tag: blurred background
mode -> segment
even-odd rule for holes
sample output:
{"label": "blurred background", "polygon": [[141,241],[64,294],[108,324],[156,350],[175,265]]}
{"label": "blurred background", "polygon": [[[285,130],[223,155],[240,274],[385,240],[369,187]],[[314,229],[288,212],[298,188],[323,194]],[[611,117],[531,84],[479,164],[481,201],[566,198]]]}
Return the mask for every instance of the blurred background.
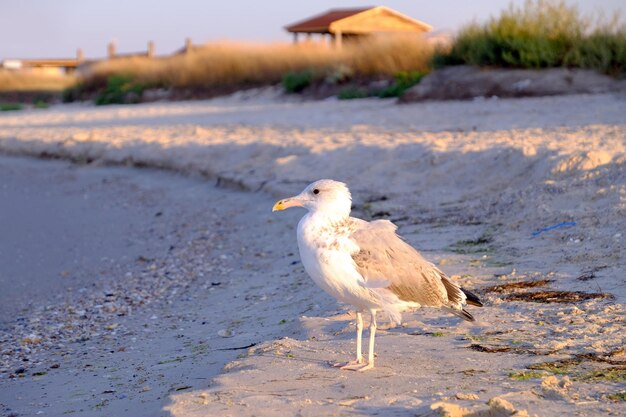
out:
{"label": "blurred background", "polygon": [[127,104],[165,99],[173,100],[207,98],[245,89],[282,84],[283,91],[318,98],[334,96],[345,99],[372,97],[400,97],[434,69],[465,64],[481,67],[541,69],[558,67],[588,69],[617,78],[623,77],[626,63],[626,29],[621,15],[622,1],[602,0],[586,2],[539,0],[505,2],[484,0],[467,4],[458,0],[438,3],[389,1],[384,7],[366,7],[354,1],[295,4],[285,1],[265,2],[261,11],[253,1],[240,1],[212,4],[195,1],[80,2],[67,0],[34,4],[5,0],[1,2],[0,35],[5,40],[0,47],[0,99],[4,111],[19,110],[26,104],[43,109],[53,102],[92,101],[96,104]]}
{"label": "blurred background", "polygon": [[[17,0],[0,0],[0,59],[15,58],[36,58],[73,56],[77,48],[82,48],[86,57],[105,57],[107,42],[116,40],[121,53],[144,49],[148,40],[154,40],[159,54],[171,53],[182,46],[184,39],[188,37],[200,42],[206,42],[226,39],[252,41],[289,41],[290,37],[282,28],[288,24],[333,8],[349,8],[384,5],[432,25],[436,30],[453,31],[474,20],[483,21],[510,5],[506,0],[478,0],[470,2],[455,0],[435,2],[390,0],[378,3],[356,0],[301,2],[282,0],[264,1],[262,7],[253,0],[236,0],[224,2],[209,2],[198,0],[142,0],[132,1],[112,0],[104,2],[87,2],[71,0],[25,2]],[[599,0],[583,1],[567,0],[564,4],[575,5],[585,14],[603,12],[609,15],[625,7],[621,0]],[[525,0],[515,0],[511,4],[522,5]]]}

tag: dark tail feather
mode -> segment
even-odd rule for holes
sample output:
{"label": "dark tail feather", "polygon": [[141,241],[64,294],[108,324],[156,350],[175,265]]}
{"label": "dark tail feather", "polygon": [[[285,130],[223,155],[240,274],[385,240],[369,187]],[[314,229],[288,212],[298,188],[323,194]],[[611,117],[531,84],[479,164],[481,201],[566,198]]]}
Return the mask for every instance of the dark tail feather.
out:
{"label": "dark tail feather", "polygon": [[474,322],[475,320],[473,316],[470,313],[463,309],[459,309],[451,307],[443,307],[445,310],[467,321]]}
{"label": "dark tail feather", "polygon": [[467,304],[479,307],[483,307],[483,305],[478,296],[468,290],[465,289],[461,287],[461,291],[466,295],[466,300]]}

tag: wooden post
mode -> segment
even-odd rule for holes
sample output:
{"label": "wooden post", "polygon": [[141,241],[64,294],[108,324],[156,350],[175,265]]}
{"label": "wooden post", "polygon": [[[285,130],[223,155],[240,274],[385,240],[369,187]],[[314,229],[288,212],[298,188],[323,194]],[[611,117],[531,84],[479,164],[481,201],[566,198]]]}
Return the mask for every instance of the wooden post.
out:
{"label": "wooden post", "polygon": [[76,60],[78,64],[82,63],[84,60],[84,53],[82,48],[78,48],[76,52]]}
{"label": "wooden post", "polygon": [[342,33],[341,31],[337,31],[334,36],[335,36],[335,45],[336,49],[341,49],[342,47]]}
{"label": "wooden post", "polygon": [[116,53],[116,45],[115,41],[111,41],[108,45],[108,58],[111,59],[115,57]]}
{"label": "wooden post", "polygon": [[147,55],[149,58],[153,58],[155,54],[155,44],[153,41],[149,41],[147,47]]}
{"label": "wooden post", "polygon": [[299,33],[295,32],[293,34],[293,42],[294,44],[298,44],[298,34]]}
{"label": "wooden post", "polygon": [[188,36],[185,40],[185,49],[184,47],[185,53],[188,53],[192,51],[193,45],[192,39],[189,37]]}

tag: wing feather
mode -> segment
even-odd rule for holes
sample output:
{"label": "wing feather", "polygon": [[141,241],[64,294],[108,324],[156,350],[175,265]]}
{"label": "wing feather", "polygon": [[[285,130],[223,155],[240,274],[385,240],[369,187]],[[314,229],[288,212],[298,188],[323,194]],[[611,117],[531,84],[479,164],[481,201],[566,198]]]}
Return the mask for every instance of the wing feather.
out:
{"label": "wing feather", "polygon": [[431,263],[427,261],[412,247],[396,234],[397,227],[392,223],[386,220],[379,220],[370,222],[354,219],[354,232],[349,236],[360,249],[351,255],[358,270],[366,282],[378,283],[388,281],[388,288],[403,301],[415,302],[425,306],[448,306],[459,309],[465,301],[465,296],[458,286],[451,281],[446,275]]}

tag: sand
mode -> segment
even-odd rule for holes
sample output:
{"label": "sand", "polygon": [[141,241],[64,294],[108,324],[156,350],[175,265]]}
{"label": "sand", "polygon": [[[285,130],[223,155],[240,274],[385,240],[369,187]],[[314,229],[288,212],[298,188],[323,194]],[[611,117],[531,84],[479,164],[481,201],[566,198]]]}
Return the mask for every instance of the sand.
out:
{"label": "sand", "polygon": [[[2,269],[0,285],[3,289],[0,301],[0,322],[10,322],[22,310],[46,302],[51,294],[60,295],[89,286],[95,281],[104,286],[114,274],[110,272],[121,264],[133,263],[140,255],[149,258],[163,258],[170,244],[162,235],[168,236],[168,231],[163,229],[160,219],[145,214],[151,208],[160,217],[159,201],[138,194],[136,189],[124,187],[117,171],[82,170],[62,162],[35,163],[31,160],[1,157],[0,164],[2,215],[0,219],[0,230],[4,231],[4,238],[0,242],[0,262]],[[128,200],[139,199],[144,205],[130,204],[118,197],[121,193],[126,195]]]}
{"label": "sand", "polygon": [[[2,244],[3,257],[11,247],[39,261],[11,268],[31,300],[24,301],[2,292],[9,312],[1,333],[0,403],[5,414],[193,416],[216,415],[478,415],[581,415],[624,415],[625,318],[624,243],[626,204],[626,98],[600,95],[397,105],[388,100],[298,102],[265,90],[202,102],[149,104],[100,108],[77,104],[0,116],[0,150],[3,154],[67,159],[74,163],[2,158],[3,198],[14,202],[10,213],[18,219],[20,197],[29,206],[61,204],[78,222],[64,227],[51,210],[31,213],[42,225],[9,221],[19,245]],[[301,212],[269,213],[273,199],[297,192],[310,181],[324,176],[347,181],[355,194],[355,214],[365,218],[391,218],[405,237],[458,282],[482,295],[487,307],[471,310],[479,320],[474,326],[428,309],[405,315],[403,327],[381,329],[377,338],[377,369],[365,373],[341,372],[328,365],[352,356],[354,348],[354,315],[314,286],[299,264],[294,229]],[[55,239],[59,226],[82,237],[81,227],[102,238],[83,244]],[[19,236],[28,227],[46,236],[38,257],[24,249],[43,238]],[[56,257],[50,246],[70,251],[74,257]],[[563,303],[529,302],[541,298],[567,300]],[[162,168],[184,174],[166,173],[151,168]],[[103,218],[116,227],[101,227]],[[88,189],[89,200],[79,200]]]}

